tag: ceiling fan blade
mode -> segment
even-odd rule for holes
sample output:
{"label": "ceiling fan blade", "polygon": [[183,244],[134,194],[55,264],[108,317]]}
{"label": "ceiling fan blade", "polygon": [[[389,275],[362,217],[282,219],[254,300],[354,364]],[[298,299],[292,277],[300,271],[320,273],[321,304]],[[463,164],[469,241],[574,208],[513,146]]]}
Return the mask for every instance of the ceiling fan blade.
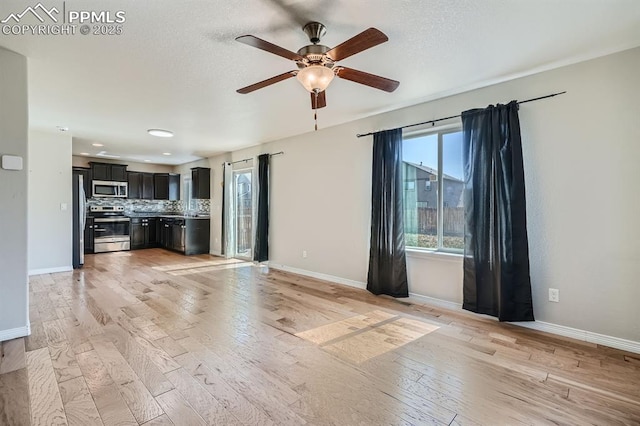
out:
{"label": "ceiling fan blade", "polygon": [[297,73],[294,71],[289,71],[284,73],[262,81],[246,87],[237,90],[238,93],[242,94],[246,94],[254,91],[268,86],[287,79],[292,77]]}
{"label": "ceiling fan blade", "polygon": [[345,67],[337,67],[336,75],[341,78],[388,92],[392,92],[401,84],[397,81],[393,80],[361,71]]}
{"label": "ceiling fan blade", "polygon": [[312,109],[318,109],[326,107],[326,97],[325,92],[327,91],[322,91],[317,94],[317,108],[316,105],[316,95],[315,93],[311,93],[311,101]]}
{"label": "ceiling fan blade", "polygon": [[236,38],[236,40],[242,43],[274,54],[294,61],[302,60],[304,58],[298,54],[261,39],[251,35],[245,35]]}
{"label": "ceiling fan blade", "polygon": [[326,53],[332,60],[339,61],[370,48],[385,42],[388,41],[388,37],[380,31],[374,28],[370,28],[335,47]]}

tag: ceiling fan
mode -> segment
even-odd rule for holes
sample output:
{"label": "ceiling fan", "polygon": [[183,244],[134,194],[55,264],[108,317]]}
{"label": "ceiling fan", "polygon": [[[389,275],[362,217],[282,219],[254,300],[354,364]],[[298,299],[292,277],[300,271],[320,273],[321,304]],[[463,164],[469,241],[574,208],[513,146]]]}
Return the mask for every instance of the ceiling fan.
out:
{"label": "ceiling fan", "polygon": [[270,78],[237,90],[238,93],[246,94],[295,76],[307,91],[311,92],[311,104],[313,109],[326,107],[326,98],[325,91],[335,76],[381,90],[389,92],[393,92],[399,85],[397,81],[339,65],[337,62],[387,41],[387,36],[376,28],[370,28],[333,48],[319,44],[321,39],[326,33],[326,27],[318,22],[309,22],[303,28],[312,44],[303,47],[296,53],[251,35],[244,35],[236,38],[237,41],[294,61],[299,68]]}

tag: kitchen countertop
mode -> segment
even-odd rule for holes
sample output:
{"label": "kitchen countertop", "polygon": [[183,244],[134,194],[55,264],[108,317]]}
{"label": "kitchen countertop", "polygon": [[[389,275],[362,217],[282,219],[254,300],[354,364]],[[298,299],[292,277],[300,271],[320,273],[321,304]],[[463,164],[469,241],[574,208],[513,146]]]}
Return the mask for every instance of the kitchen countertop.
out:
{"label": "kitchen countertop", "polygon": [[188,219],[210,219],[210,215],[202,215],[204,214],[193,215],[189,214],[187,215],[176,213],[176,214],[149,212],[146,213],[138,212],[131,213],[125,215],[128,217],[133,218],[165,218]]}

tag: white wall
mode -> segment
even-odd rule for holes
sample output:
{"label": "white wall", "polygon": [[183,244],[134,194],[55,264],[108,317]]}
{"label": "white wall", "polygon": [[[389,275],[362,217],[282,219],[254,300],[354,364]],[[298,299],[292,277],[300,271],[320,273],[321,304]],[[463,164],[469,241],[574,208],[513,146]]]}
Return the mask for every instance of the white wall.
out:
{"label": "white wall", "polygon": [[0,48],[0,155],[11,155],[23,157],[24,166],[22,170],[16,171],[0,169],[0,341],[27,335],[29,331],[28,307],[27,250],[27,226],[28,148],[28,118],[27,61],[25,57],[10,51]]}
{"label": "white wall", "polygon": [[[67,133],[49,133],[30,130],[29,135],[29,185],[28,206],[29,210],[28,225],[28,264],[29,274],[36,274],[72,270],[72,137]],[[66,204],[66,211],[62,208],[61,204]]]}
{"label": "white wall", "polygon": [[[640,342],[640,284],[640,232],[636,222],[640,214],[640,203],[636,188],[640,155],[640,85],[637,73],[640,68],[640,48],[624,52],[337,126],[231,153],[231,160],[237,160],[265,152],[285,151],[285,155],[272,158],[271,166],[271,262],[357,282],[366,282],[369,246],[372,138],[355,138],[357,134],[453,115],[467,109],[515,99],[522,100],[565,90],[567,95],[522,105],[520,109],[527,193],[531,270],[535,313],[537,320]],[[462,302],[462,280],[461,257],[409,255],[410,292],[458,303]],[[560,288],[560,303],[547,302],[548,287]],[[212,247],[219,247],[220,227],[212,225]],[[221,162],[217,156],[210,161],[215,176],[221,176]],[[213,191],[212,215],[221,202],[221,191]],[[308,251],[308,258],[302,259],[301,250]]]}
{"label": "white wall", "polygon": [[131,171],[158,173],[168,173],[173,172],[173,166],[144,163],[132,162],[124,160],[120,161],[121,160],[106,159],[94,158],[82,156],[72,156],[72,167],[83,167],[87,168],[90,167],[89,162],[97,162],[117,164],[124,164],[128,165],[127,170]]}

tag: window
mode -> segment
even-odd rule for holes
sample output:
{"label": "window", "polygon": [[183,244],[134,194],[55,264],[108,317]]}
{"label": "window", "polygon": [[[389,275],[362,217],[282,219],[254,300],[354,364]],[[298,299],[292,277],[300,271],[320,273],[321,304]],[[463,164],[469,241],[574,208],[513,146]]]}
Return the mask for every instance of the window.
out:
{"label": "window", "polygon": [[195,209],[195,206],[192,205],[192,201],[193,201],[191,197],[192,193],[192,181],[191,176],[183,176],[183,187],[182,192],[183,194],[182,198],[185,204],[185,210],[190,211]]}
{"label": "window", "polygon": [[410,191],[416,190],[415,189],[415,181],[411,180],[407,180],[409,181],[405,181],[405,190]]}
{"label": "window", "polygon": [[[463,164],[462,157],[462,132],[459,128],[405,136],[403,143],[403,169],[405,185],[404,197],[406,246],[413,248],[461,252],[464,247]],[[408,189],[406,182],[424,181],[424,191],[415,191],[413,187]]]}

